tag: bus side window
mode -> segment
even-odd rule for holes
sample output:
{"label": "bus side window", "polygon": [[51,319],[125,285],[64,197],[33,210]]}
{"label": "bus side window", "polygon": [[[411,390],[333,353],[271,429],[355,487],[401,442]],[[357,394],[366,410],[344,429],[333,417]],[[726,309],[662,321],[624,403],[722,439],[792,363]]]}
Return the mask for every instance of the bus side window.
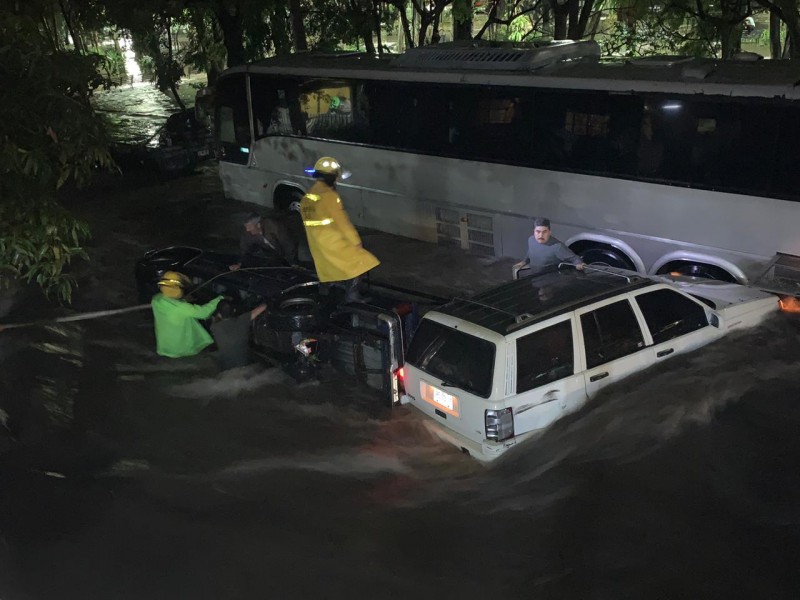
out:
{"label": "bus side window", "polygon": [[476,92],[454,88],[450,92],[448,107],[449,126],[446,153],[471,160],[500,161],[513,164],[529,164],[530,138],[526,133],[531,127],[524,123],[531,111],[526,113],[520,90],[495,89],[491,88],[481,89]]}
{"label": "bus side window", "polygon": [[800,134],[800,108],[793,106],[788,106],[783,109],[780,120],[780,127],[775,146],[777,151],[775,170],[770,191],[776,192],[780,195],[796,198],[800,187],[800,145],[796,142]]}
{"label": "bus side window", "polygon": [[345,141],[352,141],[355,136],[355,129],[352,111],[352,88],[348,82],[329,80],[311,80],[304,85],[300,97],[301,111],[306,114],[305,126],[307,135],[318,138]]}
{"label": "bus side window", "polygon": [[223,78],[217,83],[217,106],[215,118],[216,128],[216,139],[219,146],[219,152],[220,160],[240,164],[247,164],[249,156],[250,138],[250,125],[244,74],[238,74]]}
{"label": "bus side window", "polygon": [[537,92],[535,98],[533,124],[532,157],[533,166],[540,167],[560,168],[566,165],[567,155],[571,147],[570,141],[564,129],[565,123],[565,107],[564,98],[553,92]]}
{"label": "bus side window", "polygon": [[287,101],[287,83],[270,76],[252,75],[250,85],[255,139],[259,139],[269,135],[289,135],[293,133]]}

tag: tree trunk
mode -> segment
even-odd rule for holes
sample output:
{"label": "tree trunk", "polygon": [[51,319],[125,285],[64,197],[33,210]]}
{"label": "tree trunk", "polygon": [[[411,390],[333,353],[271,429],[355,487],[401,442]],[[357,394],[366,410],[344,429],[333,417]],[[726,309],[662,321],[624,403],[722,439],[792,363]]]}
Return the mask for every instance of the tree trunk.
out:
{"label": "tree trunk", "polygon": [[291,53],[293,45],[289,32],[291,24],[283,4],[276,4],[271,11],[270,19],[272,36],[272,41],[277,55],[286,55]]}
{"label": "tree trunk", "polygon": [[452,11],[453,19],[453,40],[472,40],[473,16],[473,0],[454,0]]}
{"label": "tree trunk", "polygon": [[[171,19],[167,17],[166,24],[168,54],[167,58],[169,67],[174,63],[173,44],[171,29]],[[169,88],[172,93],[182,112],[186,112],[186,107],[179,94],[175,80],[171,76],[169,79]]]}
{"label": "tree trunk", "polygon": [[781,21],[779,13],[774,8],[770,10],[770,23],[769,27],[770,47],[770,57],[773,59],[778,59],[782,58],[781,37]]}
{"label": "tree trunk", "polygon": [[373,20],[374,30],[377,42],[377,52],[379,56],[383,54],[383,45],[381,23],[381,7],[379,2],[373,2]]}
{"label": "tree trunk", "polygon": [[741,47],[741,34],[742,30],[739,24],[722,23],[719,29],[721,48],[721,59],[730,59],[735,53],[740,51]]}
{"label": "tree trunk", "polygon": [[[594,5],[594,0],[585,0],[584,4],[580,8],[580,9],[573,32],[570,32],[571,38],[575,40],[579,40],[585,37],[590,18],[591,18]],[[570,23],[570,27],[572,28],[572,23]]]}
{"label": "tree trunk", "polygon": [[553,40],[562,40],[567,39],[568,29],[568,19],[567,6],[557,4],[557,0],[551,0],[551,6],[553,10],[554,21]]}
{"label": "tree trunk", "polygon": [[787,28],[787,41],[789,48],[788,54],[790,59],[796,59],[800,58],[800,16],[796,4],[792,1],[784,1],[778,4],[782,11]]}
{"label": "tree trunk", "polygon": [[440,15],[438,14],[434,17],[432,25],[431,44],[438,44],[441,40],[441,36],[439,28],[440,20]]}
{"label": "tree trunk", "polygon": [[72,39],[75,51],[80,54],[85,54],[85,47],[77,27],[78,23],[74,22],[72,12],[70,8],[66,6],[64,0],[59,0],[59,3],[66,26]]}
{"label": "tree trunk", "polygon": [[289,9],[291,17],[291,27],[294,44],[294,48],[296,52],[308,51],[307,37],[303,18],[303,14],[300,0],[289,0]]}
{"label": "tree trunk", "polygon": [[394,5],[398,8],[400,16],[401,23],[406,45],[407,48],[414,48],[415,46],[412,33],[412,25],[409,21],[406,11],[406,3],[404,1]]}
{"label": "tree trunk", "polygon": [[215,14],[220,26],[223,36],[223,40],[227,53],[227,66],[230,67],[243,64],[245,61],[245,54],[243,40],[243,25],[241,13],[238,6],[227,9],[224,7],[218,7]]}
{"label": "tree trunk", "polygon": [[422,46],[425,45],[425,40],[428,28],[431,23],[432,19],[430,13],[426,13],[420,14],[420,24],[418,32],[418,46]]}

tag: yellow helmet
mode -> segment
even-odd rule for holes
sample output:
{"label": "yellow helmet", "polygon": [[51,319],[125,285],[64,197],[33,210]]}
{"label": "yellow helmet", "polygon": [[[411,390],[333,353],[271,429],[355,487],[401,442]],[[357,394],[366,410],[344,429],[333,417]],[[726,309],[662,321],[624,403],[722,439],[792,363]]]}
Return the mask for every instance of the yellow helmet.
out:
{"label": "yellow helmet", "polygon": [[166,271],[161,277],[158,283],[161,293],[170,298],[178,299],[182,297],[185,289],[189,283],[189,279],[184,275],[178,272],[172,271]]}
{"label": "yellow helmet", "polygon": [[347,179],[351,174],[347,171],[343,171],[340,162],[332,157],[326,156],[317,160],[313,168],[305,170],[311,175],[318,174],[334,175],[342,179]]}

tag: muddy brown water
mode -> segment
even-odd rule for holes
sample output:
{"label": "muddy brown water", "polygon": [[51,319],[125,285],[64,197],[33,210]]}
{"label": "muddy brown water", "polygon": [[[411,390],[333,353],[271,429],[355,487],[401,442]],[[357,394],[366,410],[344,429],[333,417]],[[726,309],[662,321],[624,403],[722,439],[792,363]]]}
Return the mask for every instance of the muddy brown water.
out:
{"label": "muddy brown water", "polygon": [[[800,318],[781,314],[763,326],[631,378],[487,469],[432,436],[412,409],[381,410],[376,393],[330,371],[321,383],[297,386],[279,370],[262,365],[220,374],[208,355],[174,361],[156,356],[150,315],[143,311],[106,319],[8,331],[0,335],[0,404],[10,416],[0,452],[0,597],[4,600],[78,599],[407,598],[796,598],[800,592],[797,558],[800,554]],[[91,262],[76,266],[79,285],[72,308],[53,307],[33,293],[5,319],[16,321],[136,304],[132,264],[146,249],[168,244],[190,244],[223,250],[235,248],[239,221],[252,207],[223,199],[216,173],[210,171],[160,184],[143,178],[102,184],[69,200],[72,208],[92,223]],[[364,242],[384,262],[375,275],[433,292],[473,291],[506,278],[512,260],[491,261],[384,234],[365,232]]]}

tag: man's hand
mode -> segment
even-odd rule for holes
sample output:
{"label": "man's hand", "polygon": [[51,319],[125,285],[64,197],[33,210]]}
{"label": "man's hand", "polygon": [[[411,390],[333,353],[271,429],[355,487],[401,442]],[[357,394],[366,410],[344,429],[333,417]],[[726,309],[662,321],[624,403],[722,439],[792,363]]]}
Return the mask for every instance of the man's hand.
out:
{"label": "man's hand", "polygon": [[266,304],[262,304],[250,311],[251,320],[254,320],[266,310]]}
{"label": "man's hand", "polygon": [[231,271],[235,271],[241,268],[241,263],[237,263],[229,266],[229,270]]}
{"label": "man's hand", "polygon": [[576,264],[575,267],[577,269],[583,271],[586,265],[584,262],[579,262],[581,263]]}
{"label": "man's hand", "polygon": [[516,263],[513,265],[513,268],[518,269],[520,269],[526,266],[526,262],[525,261],[521,261]]}

